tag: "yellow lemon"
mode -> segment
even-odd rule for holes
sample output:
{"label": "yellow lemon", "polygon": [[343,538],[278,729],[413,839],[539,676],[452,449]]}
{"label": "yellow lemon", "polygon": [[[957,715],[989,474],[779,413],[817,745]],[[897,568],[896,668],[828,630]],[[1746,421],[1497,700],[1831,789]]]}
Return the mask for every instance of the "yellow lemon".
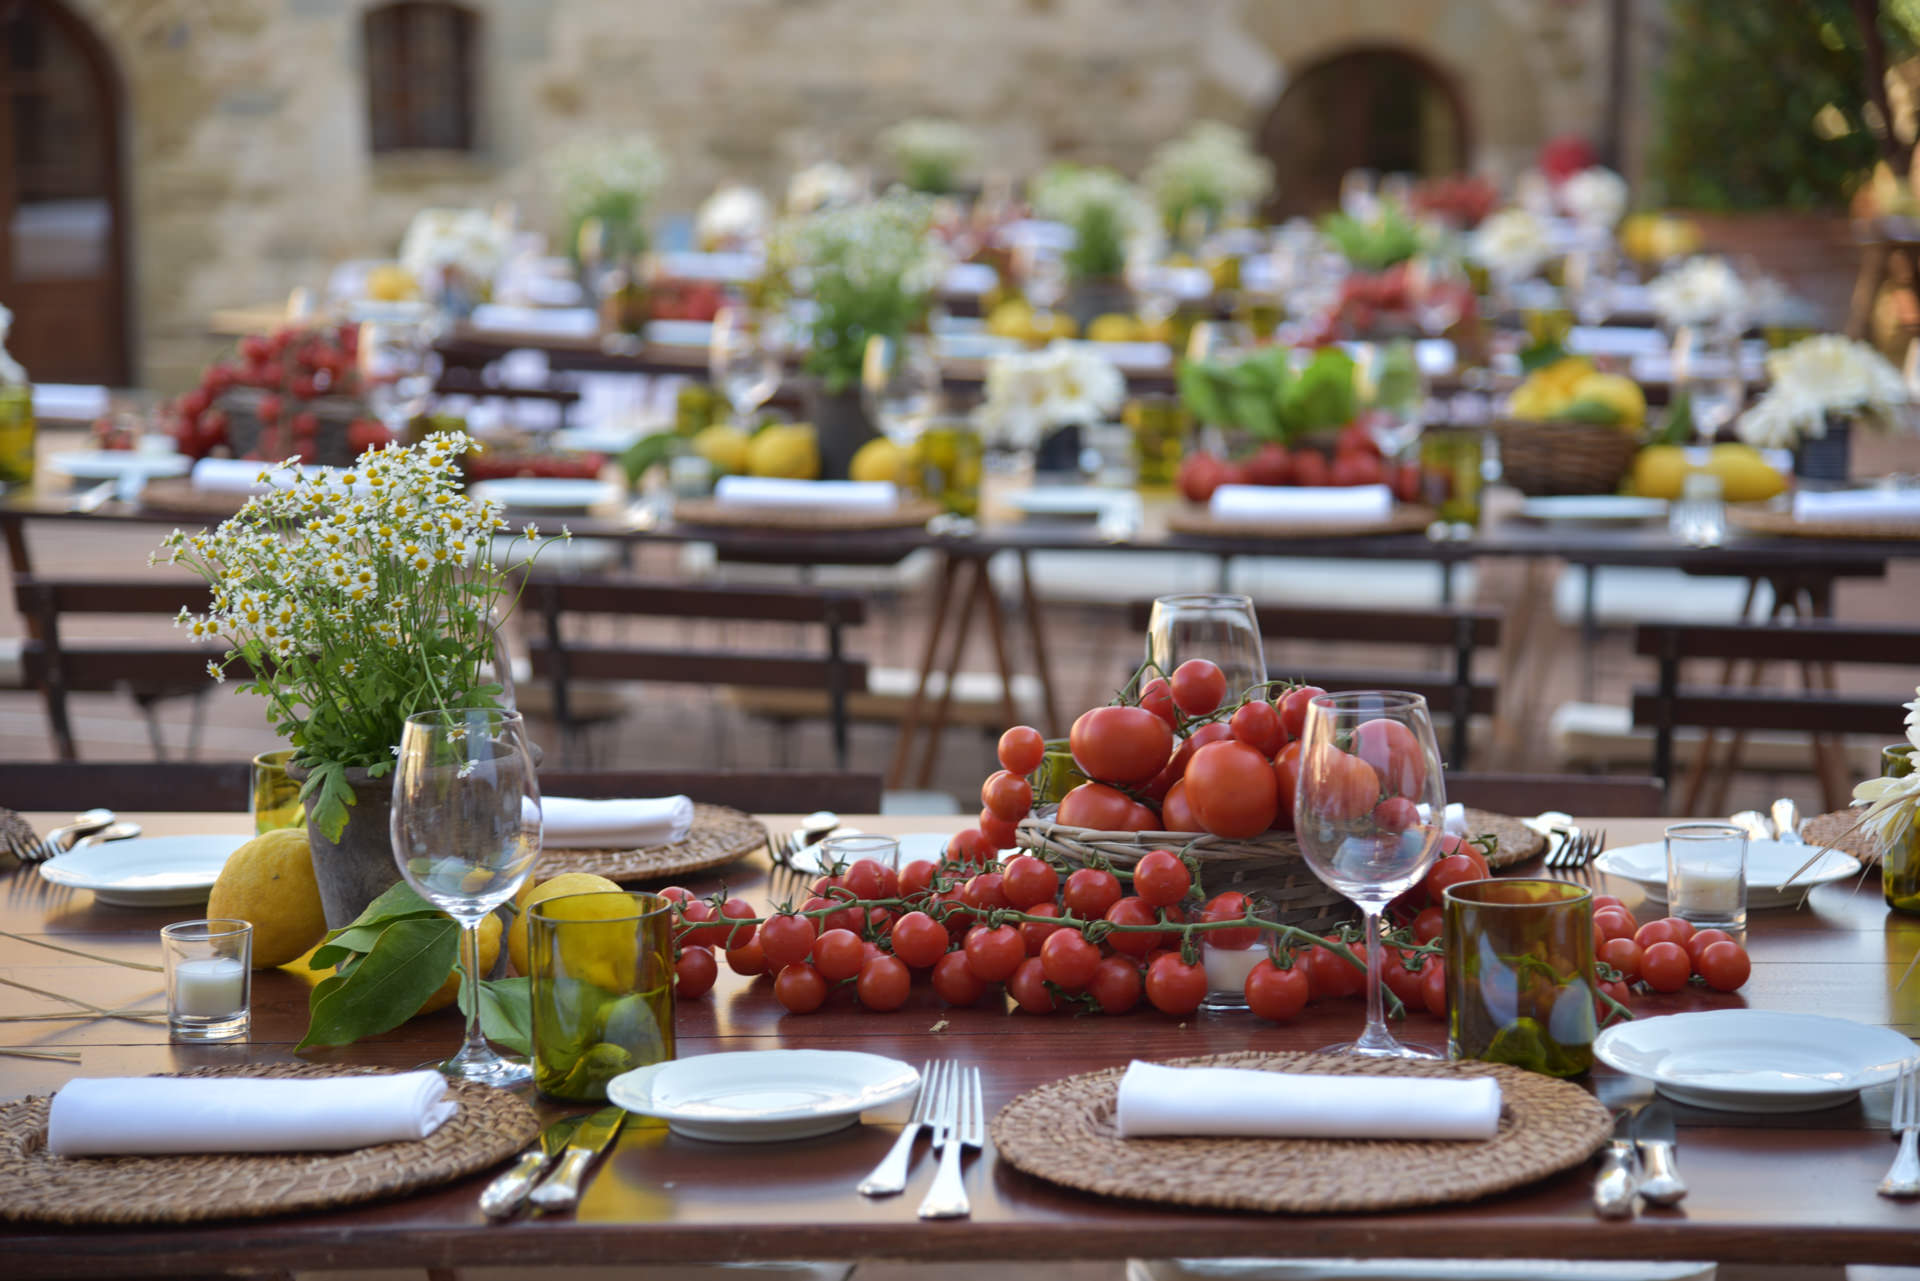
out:
{"label": "yellow lemon", "polygon": [[1100,342],[1130,342],[1142,339],[1144,327],[1141,322],[1129,315],[1109,313],[1098,317],[1089,324],[1086,335],[1090,340]]}
{"label": "yellow lemon", "polygon": [[861,446],[850,462],[849,475],[853,481],[888,482],[903,485],[908,483],[909,452],[885,437],[878,437]]}
{"label": "yellow lemon", "polygon": [[1732,442],[1713,445],[1705,469],[1721,479],[1724,500],[1731,502],[1757,502],[1773,498],[1786,488],[1786,479],[1765,461],[1758,451],[1748,445]]}
{"label": "yellow lemon", "polygon": [[1616,424],[1628,431],[1636,431],[1645,423],[1646,403],[1643,391],[1633,379],[1619,374],[1593,372],[1586,375],[1573,384],[1570,393],[1572,401],[1591,401],[1610,407],[1618,416]]}
{"label": "yellow lemon", "polygon": [[368,298],[375,301],[396,301],[411,300],[417,296],[417,286],[414,277],[406,268],[394,263],[384,263],[371,268],[366,275],[364,287]]}
{"label": "yellow lemon", "polygon": [[561,932],[557,958],[560,976],[611,992],[626,992],[635,984],[639,952],[639,938],[632,896],[624,892],[605,891],[556,896],[537,905],[542,913],[567,923]]}
{"label": "yellow lemon", "polygon": [[253,924],[252,962],[255,969],[278,966],[298,958],[320,941],[328,929],[314,874],[305,828],[269,831],[242,844],[225,862],[208,899],[208,917],[247,920]]}
{"label": "yellow lemon", "polygon": [[[482,921],[479,932],[480,976],[485,979],[497,960],[500,949],[503,929],[499,915],[489,914]],[[421,1006],[416,1015],[430,1014],[453,1004],[457,998],[462,977],[456,964],[440,987]]]}
{"label": "yellow lemon", "polygon": [[1026,338],[1031,330],[1033,312],[1031,307],[1024,299],[1014,298],[995,305],[988,314],[985,327],[988,333],[1001,337]]}
{"label": "yellow lemon", "polygon": [[779,424],[762,429],[752,439],[748,449],[747,471],[754,476],[800,479],[816,479],[820,474],[820,461],[816,434],[810,424]]}
{"label": "yellow lemon", "polygon": [[1642,496],[1672,500],[1680,497],[1686,476],[1690,468],[1683,450],[1676,445],[1651,445],[1640,450],[1635,457],[1632,469],[1632,479],[1635,492]]}
{"label": "yellow lemon", "polygon": [[560,874],[536,885],[530,879],[516,897],[514,921],[506,936],[510,961],[516,973],[523,976],[531,975],[528,941],[527,912],[533,904],[558,896],[605,891],[618,891],[620,887],[610,879],[593,874],[576,872]]}
{"label": "yellow lemon", "polygon": [[737,474],[746,471],[750,458],[751,438],[743,430],[729,424],[716,424],[703,429],[692,437],[690,444],[694,453],[707,460],[718,474]]}

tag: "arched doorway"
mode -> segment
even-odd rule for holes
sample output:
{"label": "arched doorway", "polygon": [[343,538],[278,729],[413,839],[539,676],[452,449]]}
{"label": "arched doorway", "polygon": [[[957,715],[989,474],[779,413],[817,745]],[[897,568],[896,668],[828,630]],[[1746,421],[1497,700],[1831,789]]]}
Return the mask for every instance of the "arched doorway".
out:
{"label": "arched doorway", "polygon": [[0,300],[16,314],[9,349],[36,381],[126,385],[131,381],[126,302],[126,231],[119,142],[122,92],[110,53],[88,26],[57,0],[0,0],[0,177]]}
{"label": "arched doorway", "polygon": [[1271,210],[1276,216],[1315,215],[1337,206],[1341,176],[1353,169],[1438,176],[1464,170],[1471,152],[1470,122],[1462,94],[1453,78],[1424,56],[1399,46],[1354,46],[1309,64],[1290,80],[1259,131],[1261,150],[1275,165],[1276,183]]}

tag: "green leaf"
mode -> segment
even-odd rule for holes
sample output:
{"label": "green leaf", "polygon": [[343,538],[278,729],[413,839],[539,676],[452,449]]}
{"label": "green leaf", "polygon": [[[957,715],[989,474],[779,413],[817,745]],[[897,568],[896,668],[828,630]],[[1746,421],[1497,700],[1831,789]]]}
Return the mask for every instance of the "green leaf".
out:
{"label": "green leaf", "polygon": [[412,1017],[453,971],[458,953],[458,925],[450,919],[409,918],[391,923],[350,974],[327,980],[314,989],[310,1002],[310,1024],[296,1051],[316,1046],[344,1045],[391,1030]]}
{"label": "green leaf", "polygon": [[[532,1054],[532,1026],[530,980],[524,977],[495,980],[483,980],[479,985],[481,1007],[480,1016],[482,1031],[490,1041],[521,1054]],[[467,988],[463,982],[459,988],[458,1003],[462,1013],[468,1013]]]}
{"label": "green leaf", "polygon": [[1654,439],[1653,443],[1685,446],[1696,434],[1691,405],[1690,394],[1683,386],[1674,393],[1661,427]]}
{"label": "green leaf", "polygon": [[443,915],[404,881],[399,881],[375,899],[347,926],[330,932],[310,959],[309,969],[320,970],[335,967],[350,954],[370,952],[387,925],[399,920]]}
{"label": "green leaf", "polygon": [[1180,363],[1175,377],[1181,402],[1200,422],[1212,425],[1223,424],[1228,419],[1215,382],[1215,373],[1211,366],[1203,362],[1187,360]]}
{"label": "green leaf", "polygon": [[1357,393],[1354,384],[1354,361],[1338,348],[1328,347],[1320,349],[1288,390],[1281,410],[1288,436],[1341,427],[1353,419],[1358,410]]}
{"label": "green leaf", "polygon": [[1609,426],[1619,424],[1622,416],[1616,406],[1603,402],[1589,399],[1572,401],[1553,416],[1558,420],[1579,423]]}
{"label": "green leaf", "polygon": [[643,437],[630,446],[618,460],[630,488],[637,487],[645,473],[654,466],[667,462],[672,455],[678,438],[673,433],[665,432]]}
{"label": "green leaf", "polygon": [[1529,345],[1518,354],[1522,371],[1530,373],[1553,364],[1566,357],[1568,353],[1558,340],[1548,339]]}

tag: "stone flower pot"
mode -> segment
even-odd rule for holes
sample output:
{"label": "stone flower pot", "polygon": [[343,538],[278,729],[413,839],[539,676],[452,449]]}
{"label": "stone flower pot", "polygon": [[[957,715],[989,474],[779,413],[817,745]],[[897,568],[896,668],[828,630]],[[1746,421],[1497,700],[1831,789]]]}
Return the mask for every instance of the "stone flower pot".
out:
{"label": "stone flower pot", "polygon": [[[390,827],[392,774],[370,779],[364,767],[350,767],[345,774],[355,798],[338,841],[330,840],[315,821],[309,820],[308,831],[314,872],[329,929],[339,929],[351,923],[367,905],[402,878],[393,854]],[[289,776],[304,783],[309,772],[290,764]]]}

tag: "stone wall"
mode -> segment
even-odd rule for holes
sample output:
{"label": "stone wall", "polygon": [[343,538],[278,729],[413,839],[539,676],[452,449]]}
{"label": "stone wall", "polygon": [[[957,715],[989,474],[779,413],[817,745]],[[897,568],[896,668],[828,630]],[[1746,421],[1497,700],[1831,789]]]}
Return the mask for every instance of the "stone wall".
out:
{"label": "stone wall", "polygon": [[1294,70],[1355,44],[1392,44],[1415,49],[1458,80],[1472,121],[1478,167],[1505,176],[1522,165],[1542,139],[1566,131],[1598,134],[1606,81],[1605,0],[753,0],[466,0],[484,19],[480,152],[470,156],[372,157],[367,149],[359,29],[367,0],[67,0],[96,26],[118,58],[125,86],[136,344],[144,377],[160,387],[178,387],[213,349],[200,330],[210,310],[274,299],[296,284],[318,285],[339,258],[390,253],[411,211],[425,204],[517,200],[535,225],[551,218],[538,159],[570,135],[647,128],[669,148],[676,167],[666,207],[687,209],[723,178],[776,183],[795,165],[827,157],[866,162],[875,132],[908,115],[941,114],[971,122],[991,137],[996,168],[1023,173],[1058,155],[1138,170],[1152,147],[1203,115],[1256,127]]}

